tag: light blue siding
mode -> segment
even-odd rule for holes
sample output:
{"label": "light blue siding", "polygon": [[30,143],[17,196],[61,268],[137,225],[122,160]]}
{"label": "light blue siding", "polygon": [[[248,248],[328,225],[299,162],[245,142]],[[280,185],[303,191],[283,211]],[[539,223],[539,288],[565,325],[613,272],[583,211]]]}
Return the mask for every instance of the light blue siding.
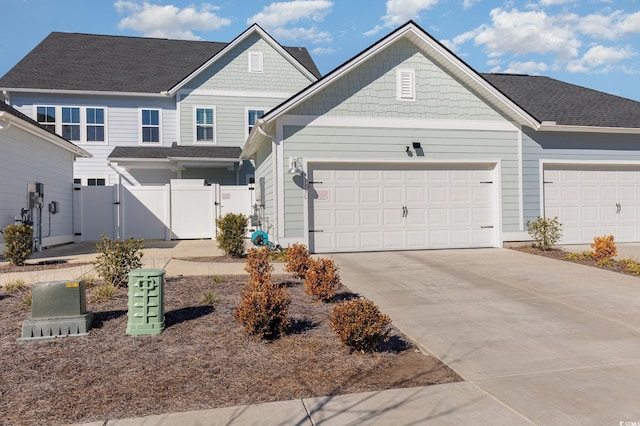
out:
{"label": "light blue siding", "polygon": [[[284,157],[297,156],[301,162],[304,158],[311,159],[324,159],[366,161],[381,161],[396,160],[411,166],[424,159],[459,161],[488,161],[501,160],[502,172],[502,209],[503,231],[518,231],[520,222],[519,208],[517,131],[428,130],[424,129],[375,129],[348,127],[314,127],[284,126]],[[302,185],[286,172],[288,165],[284,163],[285,171],[285,237],[304,237],[304,219],[303,212],[305,200]],[[409,157],[405,150],[405,146],[411,146],[414,141],[420,141],[425,155]]]}
{"label": "light blue siding", "polygon": [[540,214],[543,200],[540,199],[540,160],[583,161],[640,161],[640,135],[591,133],[537,132],[526,128],[523,133],[523,182],[524,204],[524,221],[536,219]]}
{"label": "light blue siding", "polygon": [[[94,158],[79,158],[74,165],[74,176],[79,177],[105,177],[111,185],[117,182],[117,173],[107,165],[107,157],[116,146],[141,146],[140,139],[140,127],[139,108],[161,109],[161,118],[162,146],[168,146],[177,141],[175,98],[137,97],[93,96],[38,94],[26,94],[12,92],[11,97],[11,102],[14,107],[28,116],[34,118],[34,105],[91,107],[105,107],[106,144],[77,142],[76,144],[92,154]],[[155,144],[150,146],[159,146]]]}
{"label": "light blue siding", "polygon": [[[364,64],[356,68],[291,111],[292,115],[315,115],[419,118],[424,119],[493,120],[503,120],[501,114],[439,66],[431,61],[416,45],[405,39],[400,39]],[[396,101],[396,72],[398,68],[415,70],[416,94],[416,101]]]}
{"label": "light blue siding", "polygon": [[[297,70],[294,66],[257,34],[253,34],[244,40],[186,85],[184,89],[229,90],[284,92],[293,94],[307,86],[311,81]],[[263,56],[264,69],[263,73],[248,73],[248,52],[262,52]]]}
{"label": "light blue siding", "polygon": [[271,225],[275,225],[274,204],[275,204],[274,195],[273,152],[272,143],[264,143],[256,154],[256,163],[258,166],[255,171],[255,190],[260,191],[263,196],[262,203],[264,207],[263,222],[263,227],[265,230]]}

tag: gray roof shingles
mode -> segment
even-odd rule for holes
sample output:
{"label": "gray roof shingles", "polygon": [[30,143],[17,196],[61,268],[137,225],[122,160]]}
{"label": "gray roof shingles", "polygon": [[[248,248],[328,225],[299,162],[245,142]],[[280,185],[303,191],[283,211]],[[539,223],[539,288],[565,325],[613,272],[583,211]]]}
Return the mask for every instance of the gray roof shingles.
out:
{"label": "gray roof shingles", "polygon": [[120,146],[115,148],[108,157],[110,159],[120,158],[133,159],[156,159],[177,158],[207,158],[220,159],[239,160],[241,148],[237,147],[218,147],[196,146],[181,146],[174,143],[171,147],[146,147],[142,146],[130,147]]}
{"label": "gray roof shingles", "polygon": [[[159,93],[169,90],[206,62],[225,47],[227,43],[116,36],[53,32],[46,38],[0,79],[0,87],[11,88],[94,91],[103,92]],[[298,62],[319,78],[320,73],[305,47],[284,47]]]}
{"label": "gray roof shingles", "polygon": [[553,79],[549,77],[507,74],[481,74],[481,76],[540,122],[545,121],[554,121],[557,125],[629,128],[640,128],[640,102],[635,101]]}

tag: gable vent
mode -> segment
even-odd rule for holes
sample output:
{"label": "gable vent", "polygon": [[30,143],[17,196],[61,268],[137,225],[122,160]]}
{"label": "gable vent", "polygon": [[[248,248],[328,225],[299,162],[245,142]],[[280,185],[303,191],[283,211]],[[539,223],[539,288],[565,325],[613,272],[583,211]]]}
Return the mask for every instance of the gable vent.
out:
{"label": "gable vent", "polygon": [[250,73],[263,73],[263,56],[262,52],[249,52],[249,69],[248,69]]}
{"label": "gable vent", "polygon": [[415,71],[412,69],[398,69],[397,74],[397,96],[398,100],[415,100]]}

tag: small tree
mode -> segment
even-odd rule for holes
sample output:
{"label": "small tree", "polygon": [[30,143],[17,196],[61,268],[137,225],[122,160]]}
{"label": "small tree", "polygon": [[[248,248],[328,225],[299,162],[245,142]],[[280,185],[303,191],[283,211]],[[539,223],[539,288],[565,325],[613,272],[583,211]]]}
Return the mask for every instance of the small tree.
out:
{"label": "small tree", "polygon": [[142,267],[141,260],[143,256],[143,240],[130,237],[126,240],[111,240],[105,234],[101,234],[102,241],[98,242],[96,246],[96,251],[100,253],[93,263],[97,274],[101,278],[108,284],[115,286],[126,286],[128,282],[128,274],[131,270]]}
{"label": "small tree", "polygon": [[19,266],[23,266],[26,259],[30,257],[33,251],[33,227],[25,224],[7,225],[2,231],[4,235],[4,240],[5,250],[4,255],[12,265]]}
{"label": "small tree", "polygon": [[216,220],[216,224],[220,231],[216,238],[219,248],[224,251],[227,255],[235,258],[239,258],[243,255],[245,247],[244,237],[247,231],[247,224],[248,218],[242,214],[229,213],[221,218]]}
{"label": "small tree", "polygon": [[561,231],[562,224],[559,222],[557,217],[549,218],[538,217],[535,221],[527,221],[528,234],[533,238],[533,246],[545,251],[550,249],[562,236],[562,229]]}

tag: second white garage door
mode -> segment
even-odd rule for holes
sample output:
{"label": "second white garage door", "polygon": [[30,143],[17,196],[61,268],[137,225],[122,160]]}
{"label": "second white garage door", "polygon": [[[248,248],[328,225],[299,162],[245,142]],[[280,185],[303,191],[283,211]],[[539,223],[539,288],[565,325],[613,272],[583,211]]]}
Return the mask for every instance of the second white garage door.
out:
{"label": "second white garage door", "polygon": [[310,248],[314,253],[438,248],[493,247],[497,228],[494,216],[494,165],[471,166],[466,165],[433,165],[416,167],[368,165],[312,166],[309,172],[309,195],[310,201],[309,236]]}
{"label": "second white garage door", "polygon": [[640,242],[640,228],[638,224],[640,208],[640,169],[621,166],[596,166],[546,166],[544,173],[544,201],[546,217],[558,217],[563,226],[563,237],[560,242],[568,244],[593,242],[594,237],[613,234],[617,242]]}

